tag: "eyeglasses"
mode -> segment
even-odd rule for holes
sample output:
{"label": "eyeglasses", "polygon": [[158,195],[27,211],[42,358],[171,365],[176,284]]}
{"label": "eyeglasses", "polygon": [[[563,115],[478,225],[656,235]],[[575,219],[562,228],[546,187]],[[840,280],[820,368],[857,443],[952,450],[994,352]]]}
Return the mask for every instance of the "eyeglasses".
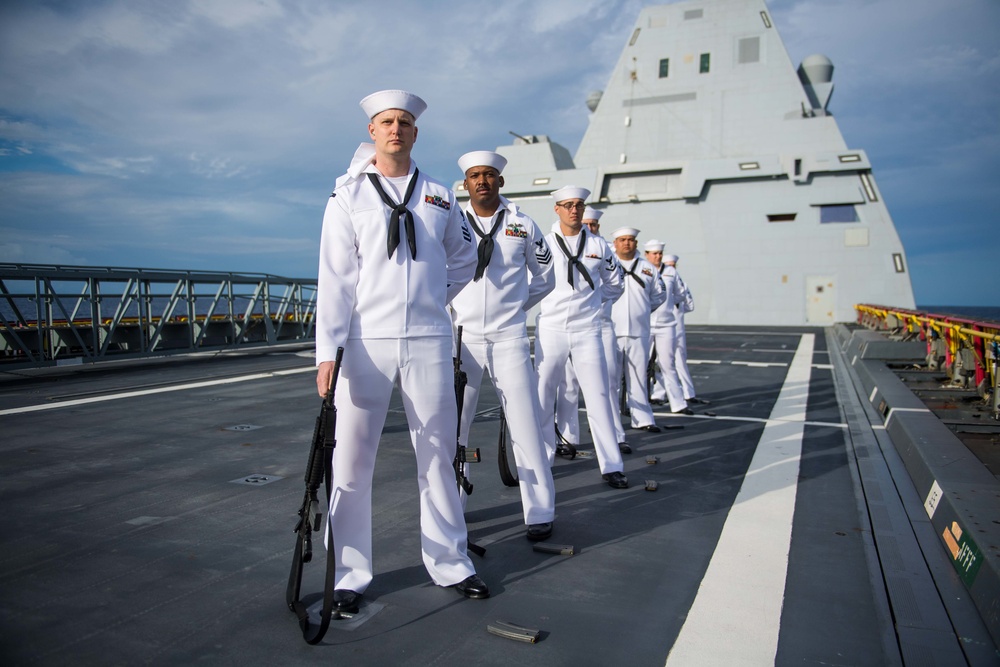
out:
{"label": "eyeglasses", "polygon": [[577,210],[583,210],[586,208],[586,204],[581,202],[574,203],[566,202],[568,203],[561,203],[556,205],[568,211]]}

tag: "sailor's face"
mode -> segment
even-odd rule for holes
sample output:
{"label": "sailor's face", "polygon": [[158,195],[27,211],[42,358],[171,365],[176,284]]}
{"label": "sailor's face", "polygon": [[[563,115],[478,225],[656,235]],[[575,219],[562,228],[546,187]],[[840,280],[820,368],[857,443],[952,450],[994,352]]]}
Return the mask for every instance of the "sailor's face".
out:
{"label": "sailor's face", "polygon": [[494,167],[484,166],[473,166],[466,172],[464,183],[474,207],[480,209],[495,209],[499,201],[499,191],[504,183],[504,179]]}
{"label": "sailor's face", "polygon": [[625,235],[615,238],[613,242],[618,256],[624,259],[632,259],[635,255],[637,244],[636,238],[633,236]]}
{"label": "sailor's face", "polygon": [[408,112],[397,109],[390,109],[377,114],[371,121],[368,127],[371,138],[374,140],[377,152],[390,155],[408,155],[417,137],[417,129],[413,116]]}
{"label": "sailor's face", "polygon": [[583,215],[586,205],[582,199],[570,199],[558,202],[555,206],[555,210],[564,229],[569,229],[572,234],[577,234],[582,226]]}
{"label": "sailor's face", "polygon": [[651,262],[654,266],[659,267],[661,264],[663,255],[662,251],[647,251],[645,254],[647,260]]}
{"label": "sailor's face", "polygon": [[600,237],[600,222],[596,219],[591,218],[589,219],[584,219],[583,224],[587,226],[588,230],[593,234]]}

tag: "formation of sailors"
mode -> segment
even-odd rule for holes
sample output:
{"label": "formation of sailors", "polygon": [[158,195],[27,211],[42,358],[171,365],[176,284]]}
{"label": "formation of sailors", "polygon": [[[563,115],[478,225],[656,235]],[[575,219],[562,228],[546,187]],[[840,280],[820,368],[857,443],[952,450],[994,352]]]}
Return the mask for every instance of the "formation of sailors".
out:
{"label": "formation of sailors", "polygon": [[[601,211],[588,206],[589,190],[570,185],[552,192],[557,220],[547,234],[500,193],[506,159],[493,151],[472,151],[458,160],[470,199],[463,211],[450,188],[418,170],[410,155],[418,134],[416,120],[427,107],[422,99],[403,90],[377,91],[361,101],[373,143],[362,143],[331,196],[323,219],[317,303],[317,389],[322,397],[331,385],[337,348],[345,349],[336,394],[338,446],[334,449],[329,516],[335,537],[332,554],[336,565],[335,606],[340,613],[355,613],[372,578],[372,478],[376,453],[393,386],[401,393],[417,463],[422,558],[431,580],[471,598],[488,598],[489,590],[469,560],[464,504],[452,466],[457,443],[467,445],[484,375],[489,374],[509,425],[528,540],[544,540],[552,534],[555,515],[554,458],[579,439],[577,394],[582,393],[600,473],[612,488],[628,488],[622,456],[631,452],[618,412],[623,382],[632,428],[658,433],[645,383],[652,349],[660,363],[652,401],[669,399],[672,412],[689,412],[684,397],[695,398],[684,356],[682,315],[694,305],[676,269],[677,257],[662,256],[663,242],[646,242],[644,258],[638,254],[638,229],[624,226],[613,233],[611,245],[599,234]],[[457,415],[451,357],[459,351],[467,378],[462,415]],[[527,328],[528,311],[538,305],[533,366]],[[454,326],[462,326],[461,350],[454,350]]]}

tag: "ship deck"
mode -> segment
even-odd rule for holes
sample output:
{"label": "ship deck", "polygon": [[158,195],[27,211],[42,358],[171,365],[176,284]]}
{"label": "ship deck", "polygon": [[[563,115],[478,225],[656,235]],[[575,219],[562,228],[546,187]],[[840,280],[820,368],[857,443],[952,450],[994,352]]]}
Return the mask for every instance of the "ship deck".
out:
{"label": "ship deck", "polygon": [[[420,559],[415,465],[400,399],[394,395],[380,445],[375,474],[373,535],[376,573],[358,617],[333,622],[321,645],[307,646],[284,598],[313,424],[318,408],[309,349],[295,347],[5,373],[0,378],[2,545],[0,552],[0,652],[6,665],[329,664],[336,659],[363,665],[734,665],[997,665],[997,650],[987,627],[928,520],[923,503],[833,329],[690,326],[689,354],[699,396],[710,401],[687,418],[656,412],[660,425],[683,426],[656,434],[626,431],[635,453],[624,457],[631,488],[615,491],[602,482],[585,427],[580,457],[556,460],[557,516],[550,544],[573,545],[574,555],[538,553],[525,538],[518,491],[501,485],[495,460],[499,420],[496,395],[484,390],[471,437],[485,461],[472,467],[473,491],[466,510],[471,540],[487,550],[473,559],[493,597],[471,601],[431,583]],[[486,631],[498,619],[542,631],[538,643],[520,643]],[[320,548],[301,586],[308,602],[320,602],[326,553]]]}

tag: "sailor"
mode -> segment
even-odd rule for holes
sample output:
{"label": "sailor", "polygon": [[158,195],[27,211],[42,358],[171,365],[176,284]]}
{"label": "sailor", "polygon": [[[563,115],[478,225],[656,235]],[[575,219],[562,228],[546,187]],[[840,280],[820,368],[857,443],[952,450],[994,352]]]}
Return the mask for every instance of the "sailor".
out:
{"label": "sailor", "polygon": [[[557,443],[556,454],[566,456],[575,456],[575,447],[580,443],[579,416],[579,401],[580,389],[578,380],[572,366],[568,363],[564,369],[564,376],[560,380],[556,393],[556,429],[568,446],[561,441]],[[609,362],[609,387],[613,387],[610,376],[612,365],[610,361],[614,352],[614,336],[611,323],[611,311],[612,301],[607,301],[602,304],[601,322],[602,330],[602,340],[605,350],[605,357]],[[584,211],[582,224],[596,236],[600,236],[600,219],[604,212],[587,205]],[[619,445],[622,453],[629,453],[623,441],[624,436],[619,419],[614,419],[616,434],[620,432]],[[616,409],[613,392],[609,392],[609,400],[612,400],[613,414]]]}
{"label": "sailor", "polygon": [[[613,488],[626,488],[628,484],[620,452],[617,448],[607,378],[607,362],[601,340],[600,311],[603,302],[616,300],[623,292],[621,268],[606,242],[583,228],[582,220],[589,189],[566,185],[552,193],[558,220],[546,239],[553,252],[556,287],[541,303],[536,338],[536,365],[539,376],[539,396],[543,414],[541,424],[554,423],[555,392],[566,364],[572,362],[587,408],[596,452],[603,479]],[[553,463],[556,450],[554,430],[545,429],[546,445],[549,463]]]}
{"label": "sailor", "polygon": [[478,262],[474,279],[452,301],[454,323],[463,327],[461,366],[467,375],[459,442],[466,447],[477,404],[484,371],[488,370],[507,419],[518,475],[527,538],[534,541],[548,539],[553,529],[555,490],[539,419],[541,411],[538,401],[537,376],[531,361],[526,322],[527,312],[556,286],[550,249],[536,223],[500,194],[504,181],[502,172],[507,160],[496,152],[475,150],[460,157],[458,163],[465,175],[464,183],[471,200],[464,212],[478,242]]}
{"label": "sailor", "polygon": [[675,365],[677,337],[676,303],[683,298],[674,271],[667,271],[667,265],[663,263],[663,242],[653,239],[644,244],[646,259],[654,266],[664,285],[666,300],[662,306],[651,313],[651,333],[652,349],[655,350],[658,369],[655,373],[655,382],[650,400],[654,404],[662,404],[665,400],[669,401],[670,411],[676,414],[694,414],[685,401]]}
{"label": "sailor", "polygon": [[640,231],[632,227],[621,227],[613,233],[612,238],[618,260],[624,272],[625,290],[623,296],[614,303],[612,311],[616,341],[615,372],[616,386],[620,388],[621,384],[617,380],[624,374],[626,383],[631,424],[633,428],[655,433],[661,430],[655,423],[646,389],[646,371],[650,354],[650,317],[666,300],[665,288],[654,266],[637,254],[637,237]]}
{"label": "sailor", "polygon": [[666,255],[664,259],[664,264],[673,268],[681,291],[682,297],[676,306],[675,316],[677,320],[677,342],[675,350],[675,366],[685,400],[689,403],[709,403],[696,396],[693,380],[688,366],[685,324],[685,314],[694,310],[694,301],[690,290],[678,272],[676,266],[680,259],[675,255]]}
{"label": "sailor", "polygon": [[[621,373],[620,369],[621,365],[620,354],[617,348],[616,337],[612,315],[612,306],[621,299],[613,301],[606,301],[602,304],[601,319],[601,338],[605,353],[608,369],[608,376],[609,398],[614,417],[613,424],[619,449],[622,454],[632,453],[631,447],[626,439],[619,412],[620,408],[619,395]],[[588,206],[585,210],[583,224],[595,235],[604,238],[600,231],[603,211]],[[588,410],[588,423],[591,416]]]}
{"label": "sailor", "polygon": [[339,179],[325,210],[320,249],[316,335],[317,389],[324,396],[331,382],[336,349],[345,348],[336,396],[337,429],[334,453],[330,517],[334,537],[336,574],[334,598],[336,610],[356,614],[364,591],[372,581],[372,480],[376,454],[394,384],[402,395],[416,458],[420,506],[421,551],[424,565],[436,585],[453,588],[469,598],[487,598],[490,590],[478,576],[467,552],[467,529],[452,466],[456,451],[457,416],[452,358],[452,324],[445,305],[475,276],[477,250],[453,191],[418,170],[410,156],[418,131],[415,122],[427,104],[413,93],[387,89],[365,97],[360,104],[369,121],[368,132],[375,144],[361,144],[347,173]]}

